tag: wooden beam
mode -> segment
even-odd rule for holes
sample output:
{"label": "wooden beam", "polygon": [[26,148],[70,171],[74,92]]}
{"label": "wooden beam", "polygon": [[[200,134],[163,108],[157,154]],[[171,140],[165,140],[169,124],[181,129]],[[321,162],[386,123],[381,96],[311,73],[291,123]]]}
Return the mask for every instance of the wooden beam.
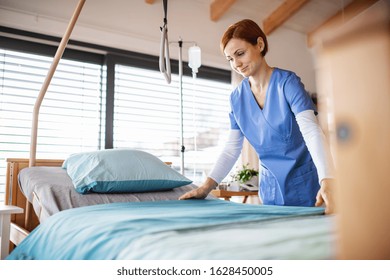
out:
{"label": "wooden beam", "polygon": [[237,0],[213,0],[211,4],[210,5],[210,17],[212,21],[218,21],[223,15],[236,1]]}
{"label": "wooden beam", "polygon": [[268,35],[269,35],[286,21],[295,13],[305,4],[311,0],[286,0],[277,8],[271,14],[271,15],[266,18],[263,22],[263,30],[267,36]]}
{"label": "wooden beam", "polygon": [[331,17],[318,27],[311,31],[307,35],[307,43],[308,47],[312,47],[321,42],[322,38],[328,34],[332,34],[339,27],[344,23],[348,21],[374,4],[380,0],[354,0],[347,6],[342,10],[337,13]]}
{"label": "wooden beam", "polygon": [[155,2],[155,0],[145,0],[145,3],[150,4],[154,4]]}

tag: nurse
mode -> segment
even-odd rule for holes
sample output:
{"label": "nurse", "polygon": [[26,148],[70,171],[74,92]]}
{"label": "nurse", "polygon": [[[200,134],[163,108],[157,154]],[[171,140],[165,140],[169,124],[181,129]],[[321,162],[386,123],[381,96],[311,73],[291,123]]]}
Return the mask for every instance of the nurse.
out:
{"label": "nurse", "polygon": [[265,59],[268,48],[267,38],[259,26],[251,20],[246,19],[231,25],[225,32],[221,40],[221,49],[234,71],[242,75],[244,79],[230,95],[231,111],[229,115],[231,127],[228,139],[222,152],[205,182],[196,189],[185,194],[178,199],[203,198],[225,178],[232,168],[241,153],[244,137],[246,137],[256,151],[260,159],[260,190],[259,195],[264,205],[309,206],[320,206],[324,204],[326,208],[325,213],[333,213],[332,187],[333,167],[331,158],[324,134],[320,127],[316,116],[317,112],[315,106],[300,79],[294,72],[269,66]]}

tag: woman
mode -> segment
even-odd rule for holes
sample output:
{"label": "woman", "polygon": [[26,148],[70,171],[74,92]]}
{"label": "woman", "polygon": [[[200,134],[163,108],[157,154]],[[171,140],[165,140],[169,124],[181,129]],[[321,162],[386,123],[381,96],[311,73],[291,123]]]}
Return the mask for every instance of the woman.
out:
{"label": "woman", "polygon": [[317,120],[315,107],[299,78],[295,73],[269,66],[264,58],[268,50],[268,43],[265,35],[258,25],[250,20],[242,20],[230,26],[224,34],[221,40],[221,49],[228,60],[233,70],[242,75],[244,79],[231,94],[230,99],[231,108],[230,117],[231,128],[228,140],[223,151],[205,182],[198,188],[183,195],[178,199],[203,198],[226,177],[241,153],[244,135],[258,153],[261,163],[260,190],[259,194],[263,204],[274,205],[305,206],[319,206],[325,203],[327,213],[333,213],[333,204],[331,196],[332,161],[326,144],[326,140]]}

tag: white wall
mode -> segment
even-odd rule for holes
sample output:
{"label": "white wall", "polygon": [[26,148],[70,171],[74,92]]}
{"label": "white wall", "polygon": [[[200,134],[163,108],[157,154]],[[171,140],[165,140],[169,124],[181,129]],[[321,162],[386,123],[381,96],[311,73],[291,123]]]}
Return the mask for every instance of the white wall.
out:
{"label": "white wall", "polygon": [[[154,55],[158,55],[160,42],[160,27],[163,22],[163,14],[162,1],[157,1],[152,5],[146,4],[144,0],[87,0],[84,6],[71,38],[76,40]],[[229,65],[219,50],[219,40],[225,29],[232,23],[247,17],[238,9],[231,9],[218,22],[214,22],[209,19],[209,9],[210,1],[204,0],[174,0],[168,2],[168,18],[169,40],[175,42],[181,37],[183,41],[196,41],[202,50],[202,64],[230,70]],[[65,31],[71,16],[78,2],[77,0],[0,0],[0,24],[4,26],[61,37]],[[285,28],[281,28],[269,36],[270,51],[266,58],[270,65],[295,71],[302,79],[309,91],[315,91],[314,64],[310,52],[306,47],[306,40],[305,35]],[[177,59],[179,50],[176,43],[172,43],[170,49],[171,57]],[[183,59],[187,61],[187,49],[190,45],[185,45],[183,49]]]}
{"label": "white wall", "polygon": [[299,76],[301,77],[306,89],[310,92],[316,92],[316,88],[314,64],[314,60],[311,51],[306,44],[306,37],[304,34],[281,27],[269,36],[268,35],[269,51],[266,56],[267,62],[272,66],[283,68],[293,71]]}

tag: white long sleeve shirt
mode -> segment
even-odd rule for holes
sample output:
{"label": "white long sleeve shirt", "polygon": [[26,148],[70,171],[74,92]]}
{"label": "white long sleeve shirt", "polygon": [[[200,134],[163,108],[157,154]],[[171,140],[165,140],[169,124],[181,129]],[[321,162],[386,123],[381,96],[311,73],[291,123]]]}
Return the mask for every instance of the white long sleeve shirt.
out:
{"label": "white long sleeve shirt", "polygon": [[[334,170],[333,163],[329,147],[324,134],[315,115],[313,110],[305,110],[296,115],[296,120],[315,165],[316,166],[320,184],[324,178],[334,178]],[[229,135],[224,147],[208,177],[219,183],[225,178],[232,168],[237,160],[241,152],[243,144],[244,136],[241,131],[236,129],[234,130],[230,130]]]}

